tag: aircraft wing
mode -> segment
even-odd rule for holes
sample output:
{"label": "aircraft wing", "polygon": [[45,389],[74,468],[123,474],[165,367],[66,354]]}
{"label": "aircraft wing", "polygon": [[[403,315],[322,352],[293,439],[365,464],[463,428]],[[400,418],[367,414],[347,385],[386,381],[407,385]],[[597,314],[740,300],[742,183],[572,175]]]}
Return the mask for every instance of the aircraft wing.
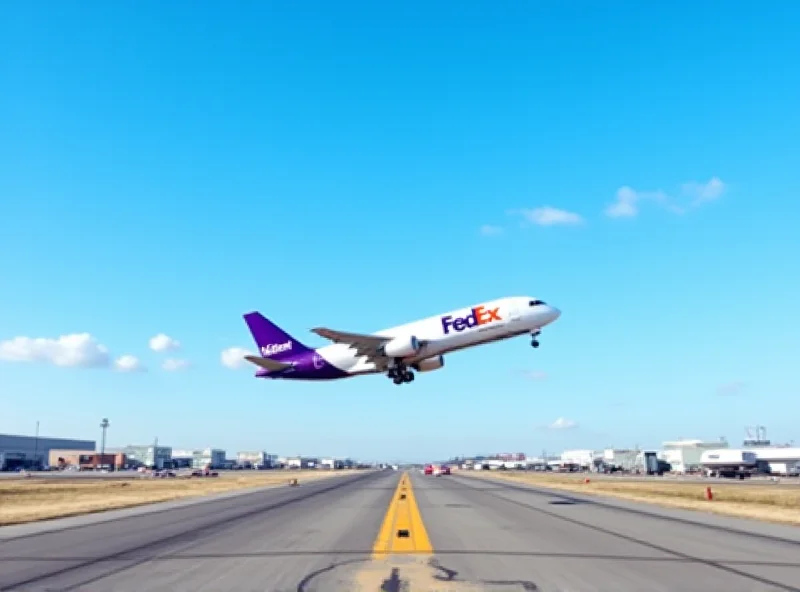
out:
{"label": "aircraft wing", "polygon": [[391,337],[385,337],[338,331],[326,328],[315,328],[310,330],[318,335],[336,343],[346,344],[356,351],[357,355],[365,356],[378,367],[388,367],[389,358],[380,353],[380,347],[390,341]]}
{"label": "aircraft wing", "polygon": [[254,364],[262,368],[272,371],[277,371],[292,367],[292,364],[283,363],[269,358],[257,356],[247,355],[245,359]]}

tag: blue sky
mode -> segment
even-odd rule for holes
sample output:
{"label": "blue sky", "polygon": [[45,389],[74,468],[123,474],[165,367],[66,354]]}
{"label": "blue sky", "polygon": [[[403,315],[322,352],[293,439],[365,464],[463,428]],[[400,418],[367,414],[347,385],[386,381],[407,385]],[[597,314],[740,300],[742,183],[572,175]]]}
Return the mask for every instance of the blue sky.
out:
{"label": "blue sky", "polygon": [[[5,5],[0,9],[0,52],[6,56],[0,96],[0,268],[0,352],[7,358],[35,357],[40,361],[0,360],[0,432],[31,433],[38,419],[45,435],[99,438],[99,419],[110,418],[109,446],[153,440],[179,447],[201,446],[420,460],[448,454],[657,444],[664,439],[725,436],[737,444],[746,425],[765,424],[773,441],[800,440],[796,419],[800,321],[794,298],[800,285],[798,216],[800,109],[800,43],[794,27],[800,8],[789,2],[758,10],[727,2],[651,4],[518,2],[493,10],[485,3],[315,3],[108,3]],[[313,326],[368,332],[500,296],[519,294],[541,297],[564,311],[534,352],[523,338],[450,356],[445,369],[398,388],[382,375],[323,384],[255,380],[250,369],[231,370],[219,363],[222,349],[254,346],[240,315],[256,308],[308,345],[325,343],[306,331]],[[109,367],[66,367],[103,361],[81,337],[62,345],[20,340],[87,333],[108,349]],[[125,354],[137,357],[146,372],[115,372],[112,361]],[[161,333],[181,342],[178,351],[154,352],[147,341]],[[169,372],[161,367],[168,358],[190,364]]]}

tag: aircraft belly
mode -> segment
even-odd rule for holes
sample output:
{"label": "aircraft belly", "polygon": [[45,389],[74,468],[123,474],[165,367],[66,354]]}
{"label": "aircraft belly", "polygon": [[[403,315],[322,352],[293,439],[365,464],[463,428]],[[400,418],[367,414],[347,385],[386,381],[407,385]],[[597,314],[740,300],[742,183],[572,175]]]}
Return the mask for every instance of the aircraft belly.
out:
{"label": "aircraft belly", "polygon": [[404,360],[408,363],[415,363],[425,359],[474,346],[499,340],[511,336],[506,326],[497,325],[477,328],[457,334],[448,335],[434,340],[430,340],[420,353]]}

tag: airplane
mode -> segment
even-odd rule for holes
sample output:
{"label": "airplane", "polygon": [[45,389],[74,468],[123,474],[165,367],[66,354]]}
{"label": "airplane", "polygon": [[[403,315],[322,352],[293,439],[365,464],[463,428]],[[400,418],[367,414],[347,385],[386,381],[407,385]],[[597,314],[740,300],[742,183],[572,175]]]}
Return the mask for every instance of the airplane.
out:
{"label": "airplane", "polygon": [[307,380],[331,380],[384,372],[396,385],[413,382],[415,375],[412,370],[423,373],[444,367],[444,355],[463,349],[528,334],[532,337],[531,346],[537,349],[542,328],[560,318],[561,311],[541,300],[525,296],[501,298],[369,334],[347,332],[318,327],[310,331],[334,343],[317,349],[307,347],[258,312],[251,312],[243,315],[261,355],[248,355],[243,358],[259,367],[254,377],[261,378]]}

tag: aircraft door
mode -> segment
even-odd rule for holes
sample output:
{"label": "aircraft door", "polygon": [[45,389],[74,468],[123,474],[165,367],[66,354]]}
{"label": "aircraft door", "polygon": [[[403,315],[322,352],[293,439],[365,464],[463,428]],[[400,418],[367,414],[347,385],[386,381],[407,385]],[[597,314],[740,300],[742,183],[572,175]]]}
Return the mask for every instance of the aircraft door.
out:
{"label": "aircraft door", "polygon": [[515,323],[520,321],[522,317],[522,312],[519,307],[519,303],[515,300],[509,300],[507,305],[508,315],[508,323]]}

